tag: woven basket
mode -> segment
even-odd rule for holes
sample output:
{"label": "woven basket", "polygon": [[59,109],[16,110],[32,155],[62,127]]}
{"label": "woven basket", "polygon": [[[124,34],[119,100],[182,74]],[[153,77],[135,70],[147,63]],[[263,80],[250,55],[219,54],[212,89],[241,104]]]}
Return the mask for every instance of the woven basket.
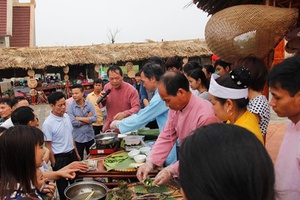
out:
{"label": "woven basket", "polygon": [[65,66],[63,67],[63,71],[66,75],[69,71],[69,67],[68,66]]}
{"label": "woven basket", "polygon": [[33,77],[35,75],[35,71],[31,69],[27,71],[27,74],[31,77]]}
{"label": "woven basket", "polygon": [[31,88],[32,89],[37,87],[37,83],[38,84],[36,79],[32,78],[31,77],[28,81],[28,83],[27,83],[30,89]]}
{"label": "woven basket", "polygon": [[281,8],[262,5],[240,5],[238,6],[233,6],[222,10],[213,15],[207,23],[205,30],[205,38],[209,49],[221,59],[227,62],[231,63],[240,58],[252,54],[260,58],[264,57],[282,40],[284,36],[296,23],[298,16],[298,10],[293,8]]}
{"label": "woven basket", "polygon": [[133,63],[132,62],[128,62],[125,64],[127,71],[127,72],[131,71],[133,68]]}

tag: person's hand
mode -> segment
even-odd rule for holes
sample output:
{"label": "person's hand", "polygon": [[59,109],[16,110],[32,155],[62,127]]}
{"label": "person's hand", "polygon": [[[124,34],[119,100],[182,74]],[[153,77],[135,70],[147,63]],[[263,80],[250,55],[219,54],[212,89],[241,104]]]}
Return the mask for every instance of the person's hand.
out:
{"label": "person's hand", "polygon": [[88,117],[92,117],[93,115],[92,111],[91,113],[90,111],[87,116]]}
{"label": "person's hand", "polygon": [[163,168],[157,175],[154,180],[153,184],[156,185],[161,185],[166,183],[173,177],[174,173],[173,168],[170,166]]}
{"label": "person's hand", "polygon": [[69,169],[75,169],[79,171],[80,172],[84,172],[88,171],[88,164],[84,162],[79,161],[75,161],[71,163],[63,168],[64,170],[64,168]]}
{"label": "person's hand", "polygon": [[76,154],[78,161],[81,161],[81,157],[77,151],[76,150]]}
{"label": "person's hand", "polygon": [[113,120],[121,120],[125,118],[126,117],[126,113],[124,112],[120,112],[118,113],[114,116]]}
{"label": "person's hand", "polygon": [[46,194],[49,199],[51,199],[55,196],[54,195],[56,188],[56,184],[52,182],[48,182],[50,183],[44,185],[40,190],[40,192]]}
{"label": "person's hand", "polygon": [[146,163],[139,167],[136,175],[139,181],[142,182],[146,179],[150,171],[152,171],[154,168],[154,164],[149,161],[146,162]]}
{"label": "person's hand", "polygon": [[76,172],[80,170],[79,169],[63,168],[57,171],[60,177],[68,179],[74,179],[76,176]]}
{"label": "person's hand", "polygon": [[[100,96],[101,98],[105,95],[106,91],[104,91],[104,90],[100,92]],[[108,94],[102,101],[102,102],[105,101],[106,101],[106,100],[109,96]]]}
{"label": "person's hand", "polygon": [[112,129],[118,129],[118,124],[120,120],[115,120],[111,122],[110,127]]}

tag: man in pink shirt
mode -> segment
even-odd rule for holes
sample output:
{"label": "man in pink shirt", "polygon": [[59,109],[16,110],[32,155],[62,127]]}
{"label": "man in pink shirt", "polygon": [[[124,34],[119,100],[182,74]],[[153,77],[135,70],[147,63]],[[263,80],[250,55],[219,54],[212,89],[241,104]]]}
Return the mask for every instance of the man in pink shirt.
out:
{"label": "man in pink shirt", "polygon": [[277,64],[270,72],[268,78],[268,82],[272,96],[272,98],[269,103],[273,108],[273,109],[279,117],[286,117],[290,120],[287,125],[287,129],[276,160],[275,167],[275,185],[276,199],[281,200],[300,200],[300,121],[300,56],[298,55],[286,59],[281,63]]}
{"label": "man in pink shirt", "polygon": [[[191,135],[196,128],[216,122],[220,122],[215,115],[210,102],[192,95],[189,89],[189,83],[186,77],[182,73],[173,71],[172,72],[168,72],[163,75],[159,83],[158,90],[162,99],[170,109],[168,115],[167,122],[154,145],[150,156],[147,162],[138,169],[137,178],[141,181],[147,178],[148,173],[156,166],[162,166],[171,149],[178,139],[179,144],[181,144],[187,136]],[[177,162],[161,170],[157,176],[155,177],[154,184],[160,185],[165,183],[174,176],[178,176],[178,160]]]}
{"label": "man in pink shirt", "polygon": [[101,102],[102,106],[106,106],[107,114],[107,118],[105,123],[103,127],[104,132],[111,127],[109,126],[113,120],[121,120],[133,114],[137,113],[140,109],[139,96],[137,90],[130,84],[123,81],[123,73],[121,68],[116,65],[112,65],[107,71],[108,78],[109,82],[104,87],[104,91],[100,92],[102,97],[109,88],[111,91],[107,97]]}

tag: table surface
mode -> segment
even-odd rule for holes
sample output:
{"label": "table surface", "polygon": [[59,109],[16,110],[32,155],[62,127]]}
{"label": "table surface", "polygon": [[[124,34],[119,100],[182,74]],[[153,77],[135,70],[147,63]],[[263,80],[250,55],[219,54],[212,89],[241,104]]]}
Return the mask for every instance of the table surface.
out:
{"label": "table surface", "polygon": [[[78,178],[93,178],[97,180],[99,178],[106,178],[109,180],[106,182],[102,182],[109,187],[110,186],[116,186],[117,184],[117,182],[113,182],[114,179],[127,179],[125,180],[131,179],[136,181],[136,171],[118,171],[110,170],[112,171],[107,171],[103,163],[104,159],[109,155],[93,155],[89,156],[89,159],[97,160],[98,162],[98,166],[96,170],[92,170],[84,173],[78,173]],[[149,174],[150,177],[155,177],[156,175],[159,171],[159,169],[153,169]]]}

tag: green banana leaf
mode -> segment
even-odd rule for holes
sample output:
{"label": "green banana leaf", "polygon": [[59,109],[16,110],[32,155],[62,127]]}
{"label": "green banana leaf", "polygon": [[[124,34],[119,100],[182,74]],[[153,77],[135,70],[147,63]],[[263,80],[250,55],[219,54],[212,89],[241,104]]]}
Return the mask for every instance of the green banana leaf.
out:
{"label": "green banana leaf", "polygon": [[159,133],[159,129],[151,129],[147,130],[138,130],[137,133],[139,135],[144,135],[145,137],[144,141],[145,140],[153,140],[157,139],[158,136],[160,132]]}
{"label": "green banana leaf", "polygon": [[108,157],[104,159],[105,166],[107,170],[107,171],[114,170],[125,170],[130,168],[130,164],[136,162],[133,159],[128,156],[128,152],[120,152],[122,153],[115,154]]}

